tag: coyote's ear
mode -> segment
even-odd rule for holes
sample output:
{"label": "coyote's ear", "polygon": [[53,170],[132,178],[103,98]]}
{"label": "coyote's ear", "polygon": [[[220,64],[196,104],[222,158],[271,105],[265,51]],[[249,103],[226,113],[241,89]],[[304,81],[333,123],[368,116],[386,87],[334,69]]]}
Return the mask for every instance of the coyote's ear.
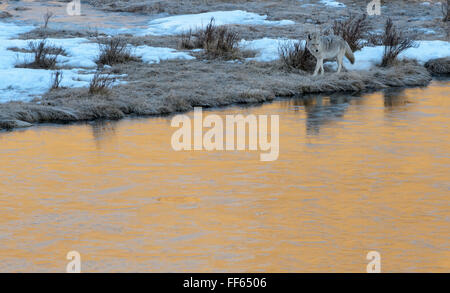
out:
{"label": "coyote's ear", "polygon": [[311,34],[308,34],[307,37],[307,38],[310,42],[312,39]]}

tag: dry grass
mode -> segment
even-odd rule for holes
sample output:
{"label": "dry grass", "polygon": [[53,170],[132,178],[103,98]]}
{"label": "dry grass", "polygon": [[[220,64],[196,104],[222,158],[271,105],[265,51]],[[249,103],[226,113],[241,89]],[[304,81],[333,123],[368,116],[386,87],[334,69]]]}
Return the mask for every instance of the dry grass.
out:
{"label": "dry grass", "polygon": [[278,48],[280,59],[282,66],[288,70],[298,69],[307,72],[311,72],[315,69],[316,60],[314,56],[307,49],[305,45],[303,45],[299,42],[287,42],[280,44],[279,48]]}
{"label": "dry grass", "polygon": [[202,44],[200,44],[198,43],[193,35],[193,32],[191,28],[190,30],[180,35],[180,39],[179,46],[181,49],[185,49],[190,50],[203,47]]}
{"label": "dry grass", "polygon": [[379,46],[383,45],[383,35],[379,33],[373,33],[373,32],[368,34],[367,39],[368,44],[375,46]]}
{"label": "dry grass", "polygon": [[333,30],[334,34],[342,37],[349,45],[353,52],[360,50],[364,45],[363,39],[367,36],[369,28],[366,14],[361,15],[357,16],[350,14],[346,20],[340,21],[335,20],[333,24]]}
{"label": "dry grass", "polygon": [[138,13],[145,14],[156,14],[166,12],[166,7],[165,2],[167,2],[163,0],[157,1],[153,1],[149,3],[149,1],[135,1],[138,3],[133,3],[133,1],[123,1],[93,0],[88,0],[89,3],[95,5],[93,6],[101,7],[105,10],[109,11],[120,12]]}
{"label": "dry grass", "polygon": [[242,55],[238,46],[240,38],[238,33],[227,26],[217,26],[215,23],[214,18],[211,18],[210,22],[202,29],[192,32],[192,30],[186,33],[181,35],[180,47],[184,49],[192,49],[199,48],[204,49],[206,57],[210,59],[216,59],[218,58],[226,60],[235,59],[239,59]]}
{"label": "dry grass", "polygon": [[425,67],[431,74],[436,75],[450,75],[450,57],[446,57],[444,58],[432,59],[425,63]]}
{"label": "dry grass", "polygon": [[120,65],[121,72],[128,74],[128,84],[121,84],[110,89],[108,95],[90,94],[86,89],[58,89],[51,91],[41,100],[33,102],[12,102],[0,104],[0,126],[20,127],[15,125],[29,125],[27,123],[83,121],[102,118],[109,119],[119,119],[128,115],[159,115],[192,110],[194,106],[216,107],[239,103],[258,103],[272,100],[276,97],[291,97],[295,95],[314,93],[355,92],[395,87],[414,86],[426,86],[432,78],[424,67],[413,63],[400,63],[391,67],[374,69],[370,71],[358,71],[335,74],[327,74],[317,77],[279,70],[279,63],[253,63],[205,62],[198,60],[191,61],[168,61],[150,66],[140,63],[126,64]]}
{"label": "dry grass", "polygon": [[101,37],[106,37],[107,35],[103,33],[100,33],[96,30],[71,29],[70,30],[64,29],[54,29],[50,28],[44,29],[42,27],[38,27],[30,31],[19,35],[18,38],[21,39],[32,39],[55,38],[88,38],[97,39]]}
{"label": "dry grass", "polygon": [[127,44],[126,40],[120,37],[111,37],[113,38],[99,39],[100,54],[96,62],[99,65],[111,65],[129,62],[132,61],[139,61],[139,58],[132,55],[130,46]]}
{"label": "dry grass", "polygon": [[32,61],[30,62],[25,61],[16,65],[16,67],[26,68],[41,69],[54,69],[56,66],[58,56],[66,54],[63,48],[54,46],[47,43],[46,39],[41,39],[43,40],[29,42],[28,47],[25,51],[31,52],[34,56]]}
{"label": "dry grass", "polygon": [[111,73],[105,74],[100,73],[102,72],[96,72],[93,78],[90,83],[89,88],[89,94],[94,95],[100,94],[105,95],[109,94],[109,90],[112,86],[112,85],[115,81],[115,79],[111,77]]}
{"label": "dry grass", "polygon": [[14,16],[10,13],[6,11],[0,11],[0,19],[10,18]]}
{"label": "dry grass", "polygon": [[413,40],[405,36],[400,32],[397,29],[389,17],[385,25],[385,29],[384,33],[383,38],[384,51],[381,64],[382,67],[390,66],[396,61],[399,54],[405,50],[416,46]]}

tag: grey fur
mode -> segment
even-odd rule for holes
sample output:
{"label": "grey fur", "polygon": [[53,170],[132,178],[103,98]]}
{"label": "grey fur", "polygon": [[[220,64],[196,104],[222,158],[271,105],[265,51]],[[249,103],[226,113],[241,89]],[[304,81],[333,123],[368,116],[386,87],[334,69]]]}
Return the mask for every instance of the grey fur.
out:
{"label": "grey fur", "polygon": [[316,76],[320,69],[322,75],[324,73],[323,64],[324,59],[332,60],[336,59],[338,66],[337,73],[339,73],[343,66],[343,57],[346,56],[353,65],[355,59],[352,51],[348,44],[345,40],[338,36],[333,35],[327,36],[322,36],[318,33],[311,33],[313,34],[308,34],[306,47],[310,52],[317,60],[316,67],[313,75]]}

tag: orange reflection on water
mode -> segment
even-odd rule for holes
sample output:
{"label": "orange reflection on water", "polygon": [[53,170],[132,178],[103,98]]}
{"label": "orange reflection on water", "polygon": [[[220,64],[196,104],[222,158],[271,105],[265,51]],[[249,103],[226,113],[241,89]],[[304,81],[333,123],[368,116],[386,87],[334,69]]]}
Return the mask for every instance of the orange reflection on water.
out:
{"label": "orange reflection on water", "polygon": [[448,82],[435,83],[426,89],[408,89],[402,92],[375,93],[360,97],[337,96],[280,101],[256,107],[209,111],[203,114],[280,114],[280,156],[276,162],[259,162],[259,152],[173,152],[170,146],[171,136],[175,129],[170,127],[170,118],[135,119],[122,121],[60,126],[42,126],[0,135],[0,272],[35,271],[65,272],[67,251],[74,250],[81,252],[83,272],[186,272],[366,272],[366,253],[372,249],[381,252],[383,272],[448,272],[450,268],[449,235],[449,122]]}

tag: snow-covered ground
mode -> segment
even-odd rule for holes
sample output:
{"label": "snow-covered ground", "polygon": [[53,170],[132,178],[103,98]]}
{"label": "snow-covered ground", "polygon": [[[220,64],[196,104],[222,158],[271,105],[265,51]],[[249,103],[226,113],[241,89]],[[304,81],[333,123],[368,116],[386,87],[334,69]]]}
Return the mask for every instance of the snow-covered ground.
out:
{"label": "snow-covered ground", "polygon": [[346,5],[340,2],[332,0],[320,0],[320,4],[321,3],[327,6],[338,8],[342,8],[346,7]]}
{"label": "snow-covered ground", "polygon": [[256,56],[252,58],[248,58],[247,60],[252,60],[262,62],[268,62],[273,61],[279,59],[279,46],[288,43],[298,42],[299,41],[283,38],[274,39],[272,38],[264,38],[250,41],[242,40],[239,44],[240,47],[247,50],[251,50],[256,51]]}
{"label": "snow-covered ground", "polygon": [[150,21],[148,29],[143,32],[142,35],[173,35],[180,34],[189,30],[192,29],[202,28],[210,22],[211,18],[214,18],[216,25],[245,24],[243,25],[271,25],[278,26],[295,24],[296,23],[290,20],[271,21],[267,20],[267,15],[260,15],[240,10],[235,10],[233,11],[219,11],[203,13],[199,14],[179,15],[160,18]]}
{"label": "snow-covered ground", "polygon": [[[90,42],[90,41],[84,38],[80,38],[58,39],[48,38],[45,43],[52,46],[63,47],[68,56],[59,56],[57,60],[57,65],[60,66],[76,68],[95,68],[96,64],[94,61],[99,52],[99,48],[98,44]],[[24,40],[16,39],[7,39],[2,41],[0,48],[8,57],[1,61],[0,66],[5,65],[10,68],[14,66],[18,61],[31,61],[34,56],[30,53],[17,53],[7,49],[12,48],[27,49],[30,42],[37,43],[41,41],[37,39]]]}
{"label": "snow-covered ground", "polygon": [[[4,102],[12,100],[22,101],[31,99],[35,95],[45,93],[49,88],[51,84],[51,76],[53,71],[47,70],[20,68],[15,68],[15,63],[28,59],[30,54],[14,52],[7,49],[12,47],[25,48],[29,42],[22,40],[14,40],[10,39],[18,34],[33,30],[32,26],[20,26],[10,23],[0,23],[0,102]],[[63,79],[61,85],[69,87],[80,87],[87,86],[94,74],[88,74],[84,75],[78,74],[78,70],[73,69],[69,70],[63,70]]]}
{"label": "snow-covered ground", "polygon": [[[1,78],[0,83],[0,102],[15,101],[26,101],[32,99],[33,96],[45,93],[50,88],[52,71],[39,69],[26,69],[28,68],[19,69],[13,68],[15,69],[0,69],[0,74]],[[63,70],[63,80],[60,86],[71,87],[87,87],[94,74],[79,74],[78,70]]]}
{"label": "snow-covered ground", "polygon": [[158,47],[143,46],[139,46],[131,50],[135,56],[141,57],[142,61],[149,64],[158,63],[164,60],[180,59],[185,60],[191,60],[196,58],[190,55],[185,52],[178,51],[172,48]]}
{"label": "snow-covered ground", "polygon": [[[32,30],[35,27],[0,22],[0,102],[12,100],[24,101],[46,92],[50,86],[53,71],[21,68],[15,68],[16,63],[31,60],[32,54],[12,51],[8,48],[26,49],[30,40],[13,39],[19,34]],[[292,20],[269,21],[266,15],[261,15],[240,10],[232,11],[217,11],[198,14],[180,15],[159,18],[150,21],[147,28],[140,31],[140,35],[174,35],[204,26],[214,17],[216,25],[238,24],[282,26],[295,24]],[[95,61],[99,53],[99,45],[83,38],[69,38],[67,39],[46,39],[49,44],[63,47],[68,56],[58,56],[57,65],[63,67],[63,79],[61,85],[67,87],[87,87],[94,74],[96,66]],[[401,54],[399,58],[413,58],[422,63],[434,58],[450,56],[450,43],[443,41],[417,41],[419,47],[409,49]],[[279,59],[279,46],[284,42],[296,42],[296,40],[263,38],[263,39],[248,41],[242,40],[239,45],[245,49],[257,50],[257,56],[248,60],[265,62]],[[133,47],[133,54],[142,58],[143,62],[154,63],[170,59],[194,59],[194,57],[185,52],[181,52],[174,49],[144,46]],[[366,47],[355,53],[356,63],[352,65],[346,60],[344,65],[351,70],[366,70],[379,63],[383,52],[383,47]],[[332,0],[321,0],[317,3],[333,7],[346,7],[342,3]]]}
{"label": "snow-covered ground", "polygon": [[[37,40],[27,40],[11,39],[19,34],[32,30],[32,26],[20,26],[10,23],[0,23],[0,102],[13,101],[26,101],[31,99],[35,96],[43,94],[51,87],[53,70],[19,68],[15,68],[15,64],[25,61],[30,61],[33,57],[31,53],[15,52],[8,49],[10,48],[26,49],[29,43]],[[96,65],[95,60],[98,56],[99,52],[99,45],[83,38],[70,38],[68,39],[47,39],[47,44],[63,47],[68,56],[59,56],[57,60],[57,65],[66,68],[62,70],[63,76],[61,86],[66,87],[87,87],[94,75]],[[144,46],[140,46],[133,49],[134,54],[142,58],[143,62],[150,63],[157,63],[162,60],[173,59],[194,59],[194,57],[184,52],[180,52],[174,49]]]}
{"label": "snow-covered ground", "polygon": [[[418,47],[409,49],[400,54],[399,58],[404,58],[415,59],[422,64],[431,59],[440,58],[450,56],[450,42],[436,40],[434,41],[417,41]],[[256,57],[247,59],[263,62],[267,62],[279,59],[279,53],[278,49],[280,45],[286,42],[298,42],[294,40],[284,39],[276,39],[264,38],[262,39],[247,41],[243,40],[240,42],[240,46],[245,49],[256,50],[257,54]],[[374,47],[365,47],[361,50],[354,53],[356,61],[353,65],[348,62],[348,60],[345,60],[345,68],[352,70],[366,70],[380,63],[383,54],[384,48],[383,46],[378,46]]]}
{"label": "snow-covered ground", "polygon": [[[450,56],[450,42],[448,42],[437,40],[432,41],[417,41],[418,47],[408,49],[399,55],[400,60],[405,58],[417,60],[420,64],[423,64],[431,59],[447,57]],[[353,70],[366,70],[375,65],[380,64],[384,49],[384,46],[377,46],[375,47],[365,47],[361,50],[354,53],[356,61],[352,66],[346,59],[345,64],[346,68]]]}

